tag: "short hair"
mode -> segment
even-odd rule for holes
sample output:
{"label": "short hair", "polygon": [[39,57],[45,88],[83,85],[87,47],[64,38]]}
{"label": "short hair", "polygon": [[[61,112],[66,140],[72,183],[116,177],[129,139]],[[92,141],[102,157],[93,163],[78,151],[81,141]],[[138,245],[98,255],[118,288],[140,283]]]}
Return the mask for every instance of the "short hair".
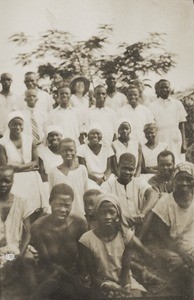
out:
{"label": "short hair", "polygon": [[29,71],[30,72],[26,72],[24,76],[25,77],[32,75],[38,76],[37,75],[35,72]]}
{"label": "short hair", "polygon": [[35,91],[37,95],[37,90],[34,88],[29,88],[31,89],[27,89],[25,92],[25,98],[30,91]]}
{"label": "short hair", "polygon": [[61,195],[70,196],[73,202],[74,197],[74,193],[72,188],[68,185],[63,183],[60,184],[58,184],[53,187],[51,191],[49,200],[49,204],[51,204],[54,199],[55,196],[57,195]]}
{"label": "short hair", "polygon": [[14,168],[10,165],[3,165],[1,166],[0,167],[0,174],[1,172],[10,171],[14,174]]}
{"label": "short hair", "polygon": [[174,154],[170,151],[169,150],[165,150],[161,152],[160,152],[158,156],[157,157],[157,162],[159,165],[159,161],[161,157],[164,157],[171,156],[173,161],[173,164],[175,164],[175,158]]}
{"label": "short hair", "polygon": [[60,148],[61,144],[66,143],[73,143],[76,149],[76,145],[75,140],[74,140],[70,138],[65,138],[61,140],[60,141],[59,146]]}
{"label": "short hair", "polygon": [[90,189],[86,191],[83,196],[83,199],[84,203],[89,196],[94,196],[92,195],[96,196],[102,193],[100,192],[102,191],[100,191],[96,189]]}
{"label": "short hair", "polygon": [[134,155],[130,153],[124,153],[120,156],[119,160],[119,164],[123,162],[126,162],[131,163],[135,165],[136,165],[136,159]]}
{"label": "short hair", "polygon": [[7,72],[3,73],[2,73],[0,77],[0,80],[2,80],[2,78],[8,75],[11,77],[11,81],[12,79],[12,74]]}
{"label": "short hair", "polygon": [[104,88],[106,91],[106,87],[103,85],[97,85],[94,89],[94,93],[95,93],[97,89],[102,88]]}
{"label": "short hair", "polygon": [[158,89],[160,88],[161,83],[166,82],[168,82],[170,86],[170,82],[166,79],[161,79],[155,84],[155,88]]}
{"label": "short hair", "polygon": [[63,83],[57,90],[58,93],[61,89],[68,88],[70,91],[71,93],[71,89],[68,83]]}

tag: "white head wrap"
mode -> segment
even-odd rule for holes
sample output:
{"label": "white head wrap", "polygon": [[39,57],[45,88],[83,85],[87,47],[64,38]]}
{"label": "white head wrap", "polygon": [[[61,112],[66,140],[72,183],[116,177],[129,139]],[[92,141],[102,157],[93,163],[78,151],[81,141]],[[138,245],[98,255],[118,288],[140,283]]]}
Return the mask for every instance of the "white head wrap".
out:
{"label": "white head wrap", "polygon": [[51,125],[47,127],[46,133],[46,137],[48,137],[48,134],[52,132],[57,132],[61,134],[63,138],[63,130],[61,126],[57,125]]}
{"label": "white head wrap", "polygon": [[123,123],[127,123],[131,126],[130,120],[127,118],[120,118],[117,123],[117,132],[118,134],[118,130],[121,124]]}
{"label": "white head wrap", "polygon": [[8,125],[10,121],[15,118],[22,118],[20,119],[24,120],[24,117],[21,111],[11,111],[13,112],[9,113],[7,121]]}

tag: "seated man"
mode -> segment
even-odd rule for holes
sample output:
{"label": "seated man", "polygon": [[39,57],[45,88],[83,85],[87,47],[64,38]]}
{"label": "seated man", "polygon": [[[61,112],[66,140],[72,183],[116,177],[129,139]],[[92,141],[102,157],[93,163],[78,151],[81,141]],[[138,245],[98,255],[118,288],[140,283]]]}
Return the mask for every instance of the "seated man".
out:
{"label": "seated man", "polygon": [[163,150],[158,156],[157,159],[158,167],[157,174],[151,178],[150,178],[148,182],[152,187],[154,189],[159,193],[159,197],[161,197],[163,193],[171,193],[172,191],[172,181],[175,164],[175,158],[173,153],[167,150]]}
{"label": "seated man", "polygon": [[77,299],[85,294],[85,289],[76,275],[78,274],[78,253],[77,244],[79,239],[87,229],[87,225],[85,221],[76,216],[70,215],[74,194],[70,186],[63,184],[58,184],[52,188],[50,196],[51,214],[40,218],[31,226],[32,241],[34,248],[38,251],[39,260],[38,264],[34,269],[34,275],[31,267],[31,273],[28,273],[28,280],[32,284],[31,289],[33,292],[32,299],[49,299],[53,295],[63,297],[66,299]]}
{"label": "seated man", "polygon": [[124,215],[129,223],[133,224],[133,225],[142,223],[146,214],[151,210],[156,203],[158,199],[158,195],[156,191],[151,188],[151,186],[139,178],[135,178],[134,176],[136,165],[136,161],[135,156],[129,153],[125,153],[120,156],[118,168],[118,179],[112,174],[106,182],[101,185],[101,192],[109,192],[113,194],[118,198]]}
{"label": "seated man", "polygon": [[[194,185],[194,179],[188,168],[184,171],[182,167],[181,171],[178,170],[173,180],[173,193],[166,195],[161,198],[153,209],[154,224],[156,231],[156,235],[161,243],[159,254],[163,256],[164,260],[166,260],[169,273],[172,273],[176,278],[179,277],[179,281],[176,281],[178,287],[181,287],[181,293],[188,291],[189,297],[194,297],[194,193],[193,189]],[[187,284],[187,286],[183,286],[183,283]]]}

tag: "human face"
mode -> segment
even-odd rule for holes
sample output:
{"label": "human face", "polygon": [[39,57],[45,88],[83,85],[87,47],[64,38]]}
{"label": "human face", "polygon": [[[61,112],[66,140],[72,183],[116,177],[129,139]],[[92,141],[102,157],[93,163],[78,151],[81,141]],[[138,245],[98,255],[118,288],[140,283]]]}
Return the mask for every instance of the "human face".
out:
{"label": "human face", "polygon": [[161,82],[158,87],[158,93],[159,97],[161,97],[163,99],[167,99],[169,96],[171,90],[170,85],[171,84],[167,81],[163,81],[165,82]]}
{"label": "human face", "polygon": [[156,136],[157,132],[157,130],[153,128],[149,128],[151,129],[147,129],[145,132],[145,136],[148,142],[149,141],[155,141]]}
{"label": "human face", "polygon": [[84,208],[86,215],[91,216],[95,215],[94,214],[94,210],[96,199],[96,195],[91,195],[87,197],[84,201]]}
{"label": "human face", "polygon": [[174,165],[172,156],[170,155],[169,155],[165,157],[160,157],[158,163],[158,170],[160,175],[165,178],[168,179],[170,178],[172,174],[174,169]]}
{"label": "human face", "polygon": [[190,205],[193,200],[193,188],[194,186],[193,181],[193,177],[186,172],[182,171],[176,175],[173,183],[174,187],[174,196],[175,200],[179,207],[184,208],[182,209],[187,209]]}
{"label": "human face", "polygon": [[13,172],[11,170],[7,170],[5,171],[0,171],[0,195],[5,195],[9,193],[11,189],[13,182]]}
{"label": "human face", "polygon": [[107,93],[106,94],[106,89],[102,87],[101,88],[97,88],[95,91],[94,95],[96,99],[96,107],[100,107],[99,108],[103,107],[106,99]]}
{"label": "human face", "polygon": [[77,81],[75,84],[75,92],[78,92],[83,94],[84,92],[85,86],[83,81]]}
{"label": "human face", "polygon": [[38,102],[37,94],[36,90],[28,90],[26,93],[25,97],[25,101],[27,102],[28,107],[33,108],[35,107],[37,100]]}
{"label": "human face", "polygon": [[135,169],[135,165],[131,163],[125,162],[120,162],[119,166],[118,167],[118,178],[120,182],[124,184],[128,184],[131,180],[134,175]]}
{"label": "human face", "polygon": [[111,74],[107,77],[106,82],[108,87],[112,87],[111,88],[116,86],[116,78],[114,74]]}
{"label": "human face", "polygon": [[109,229],[115,227],[117,223],[118,219],[118,215],[117,211],[115,207],[112,203],[108,201],[104,201],[100,206],[97,213],[97,219],[99,226],[103,229]]}
{"label": "human face", "polygon": [[66,105],[68,104],[70,99],[71,93],[70,89],[68,88],[63,88],[59,90],[59,102],[61,106]]}
{"label": "human face", "polygon": [[11,74],[7,73],[3,73],[5,74],[2,74],[1,79],[1,83],[3,88],[5,89],[9,89],[11,85],[12,81],[12,77]]}
{"label": "human face", "polygon": [[33,74],[25,76],[25,80],[24,82],[27,88],[28,89],[32,89],[36,88],[37,84],[37,79],[35,74]]}
{"label": "human face", "polygon": [[52,201],[51,204],[52,217],[53,216],[55,220],[62,222],[66,220],[67,216],[68,217],[72,207],[72,199],[69,195],[65,195],[61,194],[62,195],[56,195]]}
{"label": "human face", "polygon": [[92,129],[88,134],[88,139],[90,144],[95,145],[93,144],[98,144],[100,142],[102,138],[102,134],[99,130],[95,129]]}
{"label": "human face", "polygon": [[59,146],[59,143],[62,137],[63,136],[59,133],[55,131],[53,131],[49,133],[47,138],[49,145],[54,146]]}
{"label": "human face", "polygon": [[130,105],[134,108],[138,105],[139,97],[139,92],[137,88],[132,88],[134,89],[129,89],[127,92],[127,98]]}
{"label": "human face", "polygon": [[128,138],[131,132],[131,127],[129,123],[125,122],[123,122],[119,127],[118,132],[121,138],[125,139]]}
{"label": "human face", "polygon": [[61,157],[62,155],[63,160],[71,162],[75,158],[76,152],[76,148],[74,143],[72,142],[64,142],[60,144],[60,146],[59,150]]}
{"label": "human face", "polygon": [[13,119],[9,122],[9,124],[8,125],[11,133],[15,135],[19,135],[23,130],[23,120],[21,118],[17,117]]}

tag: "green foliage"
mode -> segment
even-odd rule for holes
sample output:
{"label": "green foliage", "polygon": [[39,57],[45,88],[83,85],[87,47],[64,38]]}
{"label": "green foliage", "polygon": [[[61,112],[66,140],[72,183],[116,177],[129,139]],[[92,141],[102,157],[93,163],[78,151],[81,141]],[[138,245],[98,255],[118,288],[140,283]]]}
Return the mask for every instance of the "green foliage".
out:
{"label": "green foliage", "polygon": [[[40,77],[44,77],[44,75],[48,75],[52,78],[55,72],[57,72],[62,75],[64,79],[69,79],[76,75],[85,75],[92,82],[97,78],[104,77],[111,72],[116,72],[122,81],[127,84],[139,76],[144,75],[150,72],[154,72],[161,75],[167,73],[175,64],[174,59],[175,55],[164,50],[164,34],[154,33],[150,33],[148,38],[142,42],[137,42],[133,45],[129,45],[125,43],[118,45],[118,49],[119,54],[111,55],[106,54],[106,47],[109,43],[113,29],[111,25],[100,25],[98,29],[98,34],[91,37],[85,41],[76,41],[69,32],[57,30],[51,30],[41,33],[36,43],[37,46],[31,51],[20,53],[16,58],[16,63],[24,66],[29,65],[35,60],[41,61],[44,60],[45,64],[39,66],[38,70]],[[11,36],[9,40],[19,46],[27,45],[31,40],[31,37],[27,36],[22,32]]]}

